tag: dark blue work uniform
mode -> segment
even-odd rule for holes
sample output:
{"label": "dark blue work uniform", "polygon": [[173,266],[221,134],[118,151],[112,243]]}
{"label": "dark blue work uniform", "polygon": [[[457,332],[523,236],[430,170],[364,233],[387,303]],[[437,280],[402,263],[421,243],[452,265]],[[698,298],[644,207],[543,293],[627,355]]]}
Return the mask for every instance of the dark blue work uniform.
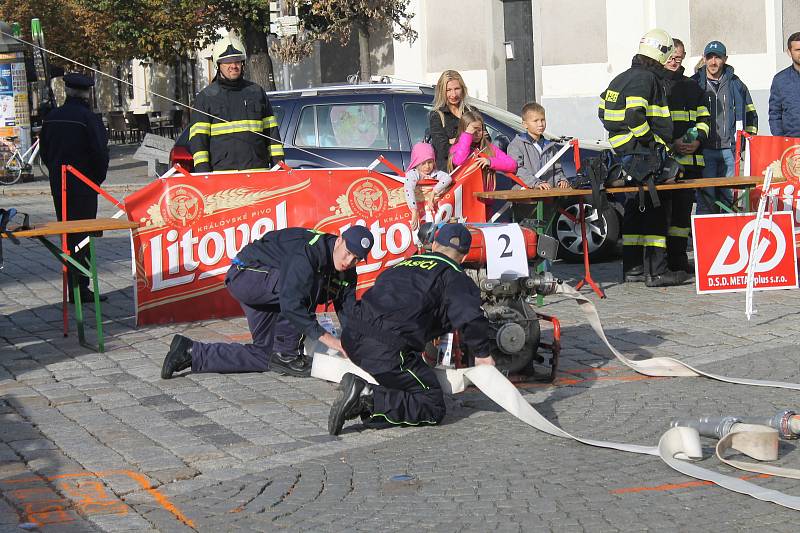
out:
{"label": "dark blue work uniform", "polygon": [[[106,131],[100,119],[92,111],[87,101],[78,97],[68,97],[63,105],[49,112],[43,122],[40,135],[41,157],[48,169],[55,210],[58,220],[62,219],[61,176],[61,165],[71,165],[99,186],[106,178],[109,162]],[[67,220],[91,219],[96,218],[98,202],[96,192],[78,178],[68,173],[67,180]],[[71,250],[86,237],[86,234],[68,234],[68,243]],[[74,256],[77,260],[84,261],[89,247],[85,247]],[[79,282],[83,284],[82,290],[88,291],[89,277],[78,276]]]}
{"label": "dark blue work uniform", "polygon": [[272,352],[301,353],[304,338],[317,339],[326,332],[316,320],[316,306],[332,302],[342,324],[347,323],[343,314],[354,305],[357,276],[355,267],[341,273],[335,269],[332,255],[337,236],[303,228],[288,228],[271,232],[242,249],[233,261],[225,280],[228,289],[244,310],[253,340],[253,344],[193,342],[191,354],[193,372],[214,372],[218,373],[259,372],[268,370]]}
{"label": "dark blue work uniform", "polygon": [[420,354],[427,342],[453,330],[459,330],[462,342],[477,356],[488,356],[493,347],[489,334],[489,325],[481,307],[479,289],[456,262],[442,254],[433,252],[414,256],[385,271],[378,277],[374,286],[366,292],[343,328],[342,343],[351,360],[375,377],[379,385],[373,388],[374,407],[371,422],[414,425],[439,423],[445,415],[443,393],[433,370],[423,362]]}

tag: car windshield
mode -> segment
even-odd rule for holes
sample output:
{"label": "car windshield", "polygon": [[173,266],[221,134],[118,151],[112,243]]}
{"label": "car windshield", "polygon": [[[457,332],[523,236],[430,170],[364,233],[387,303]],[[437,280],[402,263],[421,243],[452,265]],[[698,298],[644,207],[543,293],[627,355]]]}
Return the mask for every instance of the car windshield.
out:
{"label": "car windshield", "polygon": [[518,132],[522,133],[524,130],[521,117],[501,108],[488,103],[484,101],[469,97],[468,100],[469,105],[475,107],[481,112],[488,115],[510,128]]}

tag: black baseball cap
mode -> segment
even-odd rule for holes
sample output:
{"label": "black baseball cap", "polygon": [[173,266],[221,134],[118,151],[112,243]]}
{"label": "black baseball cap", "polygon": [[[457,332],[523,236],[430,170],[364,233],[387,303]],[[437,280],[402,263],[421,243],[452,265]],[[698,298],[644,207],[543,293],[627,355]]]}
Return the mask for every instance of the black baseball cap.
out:
{"label": "black baseball cap", "polygon": [[467,227],[459,223],[449,223],[443,225],[436,234],[434,241],[444,246],[447,246],[456,250],[463,255],[469,252],[472,240],[471,235]]}
{"label": "black baseball cap", "polygon": [[361,260],[363,260],[369,252],[374,243],[374,237],[371,231],[365,227],[360,225],[354,225],[343,232],[342,236],[349,251]]}

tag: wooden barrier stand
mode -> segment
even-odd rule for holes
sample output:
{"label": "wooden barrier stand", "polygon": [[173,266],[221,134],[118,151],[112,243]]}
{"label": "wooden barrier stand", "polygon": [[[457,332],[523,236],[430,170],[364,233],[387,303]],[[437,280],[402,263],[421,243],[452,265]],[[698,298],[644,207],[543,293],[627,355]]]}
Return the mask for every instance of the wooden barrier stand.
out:
{"label": "wooden barrier stand", "polygon": [[[104,231],[132,229],[137,227],[137,223],[111,218],[101,218],[99,219],[73,220],[58,222],[49,222],[33,228],[19,231],[9,228],[17,238],[36,238],[47,248],[50,253],[66,267],[75,282],[78,276],[90,277],[93,286],[98,347],[99,352],[104,352],[104,341],[102,327],[102,315],[94,245],[94,238]],[[81,264],[50,241],[47,237],[54,236],[60,236],[74,233],[89,233],[89,265]],[[79,341],[81,345],[94,348],[86,343],[84,329],[82,304],[78,284],[74,283],[75,314],[78,330]]]}
{"label": "wooden barrier stand", "polygon": [[[584,197],[592,195],[592,189],[571,189],[552,188],[547,190],[537,189],[527,189],[496,191],[478,192],[474,193],[477,198],[485,200],[502,200],[512,203],[534,203],[544,200],[565,197]],[[656,189],[663,191],[685,189],[695,189],[715,187],[734,188],[749,188],[763,183],[764,178],[760,176],[739,176],[733,177],[692,179],[683,180],[673,183],[656,185]],[[581,199],[580,203],[579,220],[581,227],[583,255],[585,271],[584,277],[575,287],[579,290],[585,284],[589,285],[600,298],[605,298],[605,293],[591,277],[589,261],[588,245],[586,239],[586,228],[584,208],[584,203]],[[639,187],[633,186],[606,188],[605,193],[631,193],[639,191]]]}
{"label": "wooden barrier stand", "polygon": [[[475,196],[481,199],[504,200],[514,203],[534,203],[543,199],[560,197],[587,196],[592,196],[592,189],[563,189],[553,188],[547,190],[527,189],[484,192],[475,193]],[[750,187],[763,183],[763,176],[745,176],[741,177],[708,178],[683,180],[673,183],[656,185],[657,190],[693,189],[714,187],[735,188]],[[607,188],[606,193],[617,193],[638,192],[639,188],[632,186]]]}

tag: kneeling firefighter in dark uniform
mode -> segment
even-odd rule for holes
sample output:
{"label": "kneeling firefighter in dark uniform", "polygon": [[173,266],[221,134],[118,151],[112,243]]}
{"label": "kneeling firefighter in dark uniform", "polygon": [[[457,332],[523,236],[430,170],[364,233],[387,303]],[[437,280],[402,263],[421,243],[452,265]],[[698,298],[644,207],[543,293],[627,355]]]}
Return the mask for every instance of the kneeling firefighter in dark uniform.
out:
{"label": "kneeling firefighter in dark uniform", "polygon": [[440,228],[434,239],[432,253],[413,256],[382,273],[356,306],[343,329],[342,343],[352,361],[372,375],[380,385],[373,386],[352,373],[345,374],[339,386],[340,392],[331,409],[328,422],[330,435],[339,435],[346,420],[361,417],[371,426],[438,424],[446,414],[443,393],[434,372],[421,358],[426,343],[450,331],[460,330],[461,339],[475,356],[475,365],[495,363],[489,352],[493,346],[489,333],[489,325],[482,309],[478,287],[463,271],[460,265],[470,248],[471,234],[463,224],[446,224]]}
{"label": "kneeling firefighter in dark uniform", "polygon": [[198,373],[227,373],[275,371],[288,375],[303,377],[310,375],[310,364],[303,354],[303,338],[318,339],[327,346],[345,353],[339,340],[323,329],[316,319],[316,306],[332,302],[342,325],[346,324],[345,313],[354,306],[357,276],[355,265],[366,257],[374,242],[374,237],[366,227],[356,225],[349,228],[339,236],[302,228],[290,228],[269,232],[260,239],[244,247],[234,259],[225,279],[228,290],[243,308],[253,340],[252,344],[224,343],[201,343],[176,334],[162,366],[161,378],[170,379],[174,373],[189,368]]}
{"label": "kneeling firefighter in dark uniform", "polygon": [[[599,108],[599,117],[609,134],[609,142],[621,159],[624,167],[640,158],[658,159],[663,162],[673,138],[673,127],[668,104],[665,81],[667,74],[664,65],[673,52],[673,40],[665,30],[655,29],[649,31],[641,38],[637,54],[633,57],[631,67],[614,78],[601,96],[603,101]],[[670,212],[669,195],[660,195],[653,188],[650,194],[631,194],[626,202],[623,224],[623,278],[625,282],[644,281],[648,287],[679,285],[687,279],[686,272],[669,270],[666,258],[668,213]]]}

